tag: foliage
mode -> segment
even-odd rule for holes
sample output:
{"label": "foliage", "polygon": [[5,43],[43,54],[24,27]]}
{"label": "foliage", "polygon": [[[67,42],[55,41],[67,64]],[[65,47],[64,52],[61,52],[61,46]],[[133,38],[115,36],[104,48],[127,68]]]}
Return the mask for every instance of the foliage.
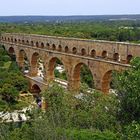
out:
{"label": "foliage", "polygon": [[126,126],[125,126],[123,131],[124,131],[122,138],[124,139],[131,140],[139,140],[140,138],[140,124],[134,121],[133,122]]}
{"label": "foliage", "polygon": [[117,106],[118,102],[115,96],[106,96],[102,94],[95,91],[92,93],[84,93],[84,95],[79,95],[79,99],[78,96],[74,96],[72,95],[74,94],[66,92],[62,87],[55,85],[50,86],[48,90],[43,93],[46,101],[48,105],[47,111],[47,115],[52,117],[56,125],[61,124],[62,126],[66,126],[80,128],[88,129],[90,128],[94,128],[102,130],[107,129],[119,129],[119,122],[117,122],[116,118],[116,114],[118,109]]}
{"label": "foliage", "polygon": [[118,96],[120,101],[120,110],[119,114],[120,120],[124,123],[130,123],[134,120],[136,121],[140,121],[140,109],[139,111],[140,105],[140,93],[139,95],[140,89],[140,85],[139,87],[140,79],[140,58],[134,58],[131,63],[132,65],[132,67],[128,70],[125,71],[121,73],[116,75],[114,79],[116,88],[118,92]]}
{"label": "foliage", "polygon": [[[3,64],[2,67],[0,71],[0,110],[4,109],[4,110],[9,108],[18,108],[19,103],[16,101],[20,91],[27,91],[28,89],[28,83],[26,79],[24,78],[22,74],[18,68],[17,64],[13,61],[11,61],[11,57],[7,55],[7,53],[1,46],[0,49],[0,59]],[[10,103],[10,107],[9,105]],[[21,106],[23,106],[22,104]]]}
{"label": "foliage", "polygon": [[120,41],[139,42],[140,38],[140,21],[136,20],[138,21],[106,21],[102,22],[98,21],[92,22],[91,21],[87,22],[81,22],[57,23],[40,23],[22,24],[23,23],[16,24],[7,23],[9,24],[0,23],[0,29],[1,33],[6,32],[26,33],[39,34],[45,34],[53,36],[61,36],[70,37],[83,38],[92,39],[105,40]]}

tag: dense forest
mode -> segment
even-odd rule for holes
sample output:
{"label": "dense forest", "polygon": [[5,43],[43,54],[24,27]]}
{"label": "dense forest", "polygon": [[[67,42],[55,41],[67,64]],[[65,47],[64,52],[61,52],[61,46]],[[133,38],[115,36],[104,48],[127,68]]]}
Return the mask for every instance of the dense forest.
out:
{"label": "dense forest", "polygon": [[54,23],[56,22],[50,23],[20,23],[16,24],[14,23],[0,23],[0,31],[1,33],[6,32],[22,33],[35,34],[42,34],[52,36],[60,36],[71,37],[89,39],[105,40],[116,41],[123,41],[139,43],[140,39],[140,21],[136,21],[138,20],[134,21],[101,21],[89,22],[85,22],[63,23]]}

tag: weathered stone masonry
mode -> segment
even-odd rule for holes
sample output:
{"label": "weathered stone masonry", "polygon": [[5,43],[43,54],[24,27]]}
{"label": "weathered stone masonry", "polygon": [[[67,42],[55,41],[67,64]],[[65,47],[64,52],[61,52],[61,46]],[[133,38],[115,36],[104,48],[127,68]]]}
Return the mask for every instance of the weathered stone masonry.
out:
{"label": "weathered stone masonry", "polygon": [[[90,69],[93,76],[96,89],[100,90],[106,93],[110,87],[111,75],[112,71],[121,71],[126,69],[130,66],[129,63],[133,56],[140,56],[140,45],[127,43],[115,42],[107,41],[91,40],[71,38],[40,35],[27,34],[5,33],[1,35],[1,44],[5,46],[6,50],[10,53],[15,52],[17,64],[21,67],[23,67],[24,61],[23,52],[25,53],[30,63],[29,74],[30,77],[34,77],[37,76],[37,60],[39,56],[42,60],[45,67],[45,71],[44,80],[47,84],[54,79],[54,67],[56,59],[59,59],[63,64],[65,68],[67,76],[68,82],[68,86],[69,90],[78,90],[80,83],[80,68],[84,63]],[[39,86],[39,87],[43,88],[47,85],[36,82]],[[30,85],[33,86],[33,84]]]}

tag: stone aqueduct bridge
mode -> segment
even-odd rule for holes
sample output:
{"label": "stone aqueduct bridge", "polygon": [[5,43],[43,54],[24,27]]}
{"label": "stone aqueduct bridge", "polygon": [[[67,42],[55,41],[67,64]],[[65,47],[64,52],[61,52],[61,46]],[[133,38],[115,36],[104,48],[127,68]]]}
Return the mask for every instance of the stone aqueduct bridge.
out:
{"label": "stone aqueduct bridge", "polygon": [[[37,84],[41,89],[46,87],[50,81],[54,80],[54,71],[56,60],[59,59],[63,64],[66,71],[68,82],[68,86],[69,90],[78,90],[80,83],[80,70],[81,66],[85,64],[90,70],[94,78],[93,77],[95,88],[104,92],[108,92],[110,86],[111,76],[112,71],[121,71],[127,69],[130,65],[129,66],[130,59],[134,56],[140,56],[140,45],[125,43],[105,41],[91,40],[71,38],[40,35],[27,34],[5,33],[1,35],[1,44],[5,46],[6,50],[10,53],[15,53],[17,62],[20,67],[23,67],[24,63],[24,53],[27,57],[30,65],[29,70],[29,74],[28,79],[30,77],[31,87]],[[37,76],[37,61],[39,57],[43,60],[43,64],[45,68],[44,76],[44,80],[42,83],[34,80],[34,77]]]}

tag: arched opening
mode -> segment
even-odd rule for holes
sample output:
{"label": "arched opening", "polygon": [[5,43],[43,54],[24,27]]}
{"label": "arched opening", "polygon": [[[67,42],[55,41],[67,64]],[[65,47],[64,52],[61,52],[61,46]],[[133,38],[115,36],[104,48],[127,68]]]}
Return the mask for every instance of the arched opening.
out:
{"label": "arched opening", "polygon": [[107,58],[107,51],[103,51],[102,54],[102,58]]}
{"label": "arched opening", "polygon": [[65,47],[65,52],[67,53],[69,50],[68,46]]}
{"label": "arched opening", "polygon": [[16,59],[15,51],[13,47],[10,47],[8,51],[9,54],[12,60],[15,61]]}
{"label": "arched opening", "polygon": [[42,41],[41,46],[41,48],[44,48],[44,43]]}
{"label": "arched opening", "polygon": [[31,87],[30,91],[33,95],[36,101],[36,103],[40,109],[42,106],[42,102],[40,93],[41,91],[40,87],[36,84],[35,84]]}
{"label": "arched opening", "polygon": [[62,51],[62,46],[60,44],[58,47],[58,51]]}
{"label": "arched opening", "polygon": [[21,43],[21,41],[22,40],[18,39],[18,43]]}
{"label": "arched opening", "polygon": [[20,50],[19,52],[19,56],[18,60],[19,66],[21,70],[24,74],[28,74],[29,72],[29,61],[26,54],[24,50]]}
{"label": "arched opening", "polygon": [[25,42],[23,39],[22,41],[23,45]]}
{"label": "arched opening", "polygon": [[14,48],[12,47],[10,47],[8,51],[9,54],[11,55],[15,54]]}
{"label": "arched opening", "polygon": [[73,85],[72,85],[74,88],[74,90],[79,90],[81,84],[87,85],[87,87],[92,88],[94,88],[94,82],[92,73],[89,68],[88,66],[83,63],[80,63],[76,65],[74,69],[72,78],[73,80]]}
{"label": "arched opening", "polygon": [[118,53],[114,53],[113,58],[114,61],[119,61],[119,54]]}
{"label": "arched opening", "polygon": [[36,47],[39,47],[39,43],[37,41],[36,43]]}
{"label": "arched opening", "polygon": [[31,46],[34,46],[34,42],[32,40],[31,42]]}
{"label": "arched opening", "polygon": [[83,48],[81,51],[81,55],[83,56],[86,55],[86,50]]}
{"label": "arched opening", "polygon": [[67,82],[67,76],[65,68],[61,60],[56,57],[52,58],[49,62],[47,70],[48,72],[47,76],[50,78],[47,80],[51,81],[55,80],[57,82],[61,84],[66,86],[67,84],[66,80]]}
{"label": "arched opening", "polygon": [[11,38],[11,42],[13,42],[13,38]]}
{"label": "arched opening", "polygon": [[37,77],[36,76],[43,78],[44,76],[44,65],[42,60],[37,52],[36,52],[32,55],[31,64],[31,76]]}
{"label": "arched opening", "polygon": [[93,59],[96,55],[96,51],[93,49],[91,52],[91,57],[93,57]]}
{"label": "arched opening", "polygon": [[55,44],[52,45],[52,50],[55,50],[56,48]]}
{"label": "arched opening", "polygon": [[127,58],[126,63],[129,64],[132,59],[133,56],[132,55],[128,55]]}
{"label": "arched opening", "polygon": [[5,36],[5,42],[7,40]]}
{"label": "arched opening", "polygon": [[75,46],[72,50],[72,53],[75,54],[77,53],[77,50]]}
{"label": "arched opening", "polygon": [[10,38],[8,38],[8,43],[10,40]]}
{"label": "arched opening", "polygon": [[17,39],[15,39],[15,43],[17,43]]}
{"label": "arched opening", "polygon": [[41,91],[41,90],[38,85],[34,84],[32,87],[32,93],[40,93]]}
{"label": "arched opening", "polygon": [[50,45],[48,42],[46,45],[47,49],[49,49]]}
{"label": "arched opening", "polygon": [[29,45],[29,41],[27,39],[26,44]]}
{"label": "arched opening", "polygon": [[114,70],[111,70],[107,71],[104,75],[102,79],[102,90],[101,88],[102,92],[106,93],[110,93],[109,92],[110,89],[114,89],[113,78],[114,74],[118,72]]}

